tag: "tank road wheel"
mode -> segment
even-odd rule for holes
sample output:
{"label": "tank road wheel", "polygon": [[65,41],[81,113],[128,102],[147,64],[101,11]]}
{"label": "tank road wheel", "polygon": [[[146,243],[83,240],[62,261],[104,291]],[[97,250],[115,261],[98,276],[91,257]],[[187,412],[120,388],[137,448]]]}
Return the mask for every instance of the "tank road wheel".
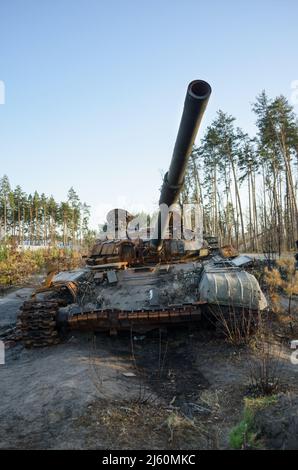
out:
{"label": "tank road wheel", "polygon": [[37,347],[43,347],[58,344],[59,340],[58,332],[56,326],[56,317],[59,306],[58,302],[52,301],[41,301],[31,300],[25,302],[21,308],[19,319],[22,335],[22,340],[26,348]]}

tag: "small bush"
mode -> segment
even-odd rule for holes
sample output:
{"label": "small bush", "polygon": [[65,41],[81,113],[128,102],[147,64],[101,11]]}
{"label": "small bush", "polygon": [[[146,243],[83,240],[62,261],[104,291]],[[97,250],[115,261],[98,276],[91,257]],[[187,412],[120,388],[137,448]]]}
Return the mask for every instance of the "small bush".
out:
{"label": "small bush", "polygon": [[230,447],[234,449],[239,450],[248,447],[252,447],[255,445],[256,437],[254,430],[254,418],[253,414],[250,409],[245,409],[243,417],[239,424],[234,427],[231,432],[229,438]]}
{"label": "small bush", "polygon": [[229,308],[222,307],[219,305],[211,310],[213,318],[217,331],[225,337],[228,342],[236,346],[244,345],[249,343],[252,334],[257,328],[259,321],[259,313],[255,313],[249,309],[229,307]]}
{"label": "small bush", "polygon": [[258,439],[258,431],[255,425],[255,415],[257,411],[273,404],[276,403],[277,399],[276,396],[252,398],[246,398],[244,402],[244,406],[243,417],[239,424],[234,427],[231,431],[229,437],[229,443],[230,447],[236,450],[246,449],[259,448],[261,445]]}
{"label": "small bush", "polygon": [[269,269],[265,267],[264,274],[265,287],[267,288],[270,298],[272,311],[276,313],[282,313],[284,309],[281,303],[280,293],[282,293],[286,295],[288,299],[288,314],[291,315],[291,309],[292,299],[294,295],[298,295],[298,273],[296,270],[296,264],[294,259],[289,258],[281,259],[277,261],[277,268]]}
{"label": "small bush", "polygon": [[249,362],[250,375],[249,392],[252,396],[257,397],[269,396],[274,394],[280,390],[282,386],[281,373],[282,369],[281,352],[281,345],[275,341],[273,337],[269,321],[264,318],[260,325],[255,337],[251,340],[250,344],[253,354]]}

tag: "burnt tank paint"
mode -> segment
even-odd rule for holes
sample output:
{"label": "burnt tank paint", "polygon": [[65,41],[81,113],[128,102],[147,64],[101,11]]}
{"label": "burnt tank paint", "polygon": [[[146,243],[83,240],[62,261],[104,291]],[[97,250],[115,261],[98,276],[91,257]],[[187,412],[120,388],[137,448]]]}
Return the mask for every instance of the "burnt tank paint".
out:
{"label": "burnt tank paint", "polygon": [[[185,240],[163,239],[163,233],[166,228],[160,216],[155,239],[150,240],[140,237],[136,239],[118,238],[99,241],[92,250],[85,268],[57,273],[49,279],[49,283],[38,288],[30,301],[24,304],[20,318],[23,334],[23,341],[27,347],[57,344],[59,327],[74,329],[109,330],[114,333],[118,329],[126,329],[137,330],[139,325],[145,328],[151,328],[170,323],[196,322],[200,320],[202,314],[214,310],[215,306],[220,308],[253,310],[258,313],[267,307],[266,300],[255,277],[225,261],[223,255],[217,255],[218,245],[214,237],[205,240],[208,247],[202,255],[200,249],[188,249]],[[165,177],[159,203],[170,206],[176,202],[182,187],[188,158],[211,93],[210,84],[196,79],[188,86],[183,113],[169,170]],[[125,219],[129,220],[130,216],[127,212]]]}
{"label": "burnt tank paint", "polygon": [[267,306],[267,302],[255,277],[246,271],[236,268],[231,268],[227,267],[217,268],[211,263],[205,269],[199,285],[199,295],[200,299],[210,305],[219,306],[229,306],[232,308],[242,308],[253,311],[263,311]]}

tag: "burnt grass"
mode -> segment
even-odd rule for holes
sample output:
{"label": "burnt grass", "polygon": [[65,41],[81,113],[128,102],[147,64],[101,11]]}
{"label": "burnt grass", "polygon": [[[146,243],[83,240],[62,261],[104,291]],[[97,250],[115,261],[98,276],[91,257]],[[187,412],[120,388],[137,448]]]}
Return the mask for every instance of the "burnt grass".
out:
{"label": "burnt grass", "polygon": [[159,336],[158,333],[146,341],[143,346],[142,341],[134,343],[134,358],[135,364],[144,381],[156,395],[167,403],[174,403],[176,406],[185,408],[186,404],[197,400],[201,391],[209,387],[209,382],[199,370],[197,366],[197,357],[194,345],[187,329],[184,330],[165,332]]}
{"label": "burnt grass", "polygon": [[[241,421],[245,397],[254,396],[256,391],[249,389],[250,361],[255,356],[248,347],[229,344],[225,339],[216,337],[213,330],[198,328],[180,328],[158,330],[145,334],[120,333],[116,338],[103,333],[74,333],[57,346],[40,350],[20,351],[18,356],[9,358],[15,348],[8,353],[9,367],[3,369],[1,385],[4,399],[2,405],[3,418],[0,424],[0,437],[2,433],[2,448],[70,448],[92,449],[97,448],[122,449],[229,449],[229,432]],[[281,377],[287,388],[277,393],[282,397],[289,393],[287,400],[281,400],[258,418],[262,436],[268,436],[264,448],[278,448],[278,442],[282,441],[282,445],[293,446],[297,442],[283,439],[283,427],[289,426],[286,436],[290,436],[296,421],[292,423],[293,414],[297,412],[297,375],[286,355]],[[278,421],[274,427],[280,431],[276,438],[271,427],[270,415]],[[25,408],[22,403],[24,396],[29,404]],[[277,405],[279,410],[277,416],[275,410]]]}

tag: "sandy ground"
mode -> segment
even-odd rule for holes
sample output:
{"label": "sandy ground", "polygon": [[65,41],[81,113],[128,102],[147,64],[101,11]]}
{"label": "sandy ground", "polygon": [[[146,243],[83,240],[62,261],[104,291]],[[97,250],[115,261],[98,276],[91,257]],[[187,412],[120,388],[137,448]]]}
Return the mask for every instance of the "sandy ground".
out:
{"label": "sandy ground", "polygon": [[[251,363],[250,353],[245,348],[228,345],[223,339],[216,338],[213,331],[181,329],[167,332],[163,331],[143,337],[122,334],[117,337],[78,333],[65,339],[62,344],[49,348],[26,350],[20,344],[6,351],[6,364],[0,367],[0,449],[124,449],[147,448],[159,449],[184,448],[205,449],[227,448],[230,429],[239,421],[243,407],[243,400],[248,388]],[[19,306],[32,290],[28,287],[10,293],[0,300],[0,327],[14,324]],[[282,357],[283,366],[281,374],[288,393],[297,398],[298,366],[293,366],[289,359],[290,350],[285,346]]]}

